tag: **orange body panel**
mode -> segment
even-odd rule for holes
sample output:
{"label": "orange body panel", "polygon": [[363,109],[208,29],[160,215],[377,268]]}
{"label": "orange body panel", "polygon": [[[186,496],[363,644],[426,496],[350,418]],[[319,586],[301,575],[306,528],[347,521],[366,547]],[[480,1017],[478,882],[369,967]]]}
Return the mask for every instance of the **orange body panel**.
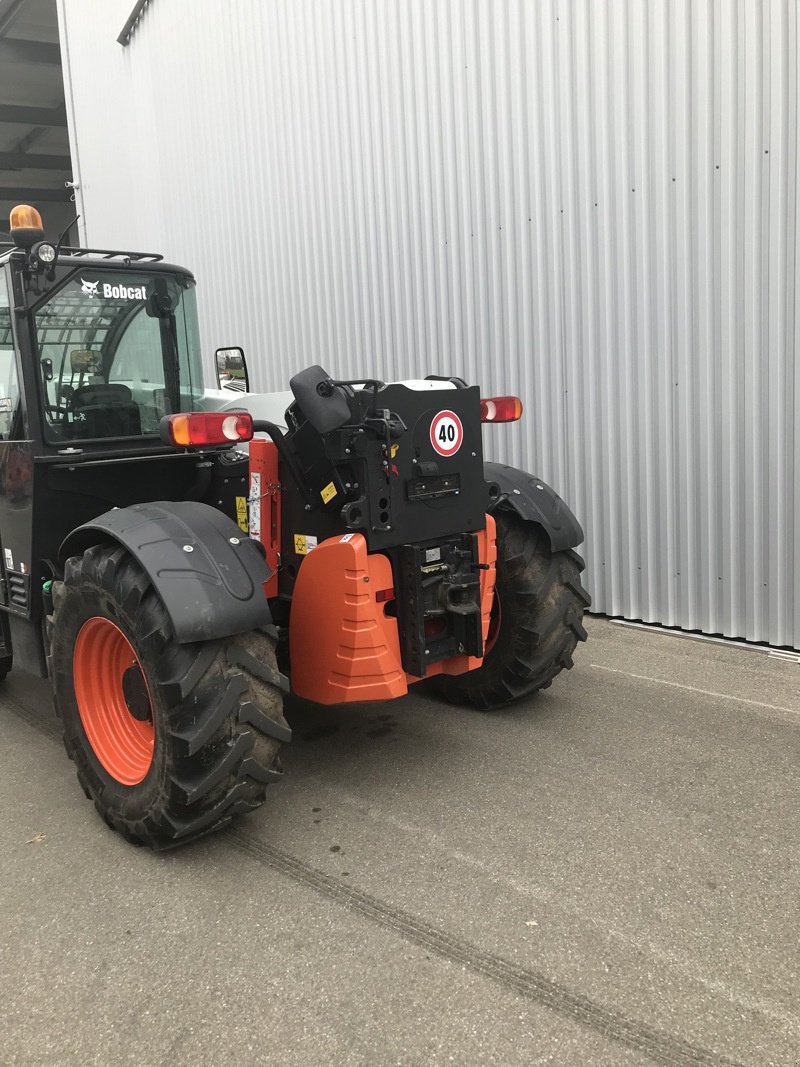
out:
{"label": "orange body panel", "polygon": [[265,595],[269,598],[278,595],[278,573],[281,539],[280,488],[278,474],[278,453],[276,445],[270,441],[253,439],[249,447],[249,467],[250,473],[248,518],[250,536],[260,540],[265,549],[267,562],[273,572],[272,576],[264,585]]}
{"label": "orange body panel", "polygon": [[[368,553],[365,537],[358,533],[326,540],[308,554],[301,565],[293,593],[289,628],[292,690],[300,696],[324,705],[392,699],[405,695],[408,685],[421,680],[403,671],[396,618],[385,613],[386,601],[377,599],[377,595],[393,588],[391,565],[386,555]],[[496,567],[496,532],[493,517],[486,515],[486,528],[478,534],[480,560],[489,567],[481,572],[482,633],[486,641],[494,595]],[[426,677],[441,673],[458,674],[481,666],[482,657],[458,656],[430,666]]]}

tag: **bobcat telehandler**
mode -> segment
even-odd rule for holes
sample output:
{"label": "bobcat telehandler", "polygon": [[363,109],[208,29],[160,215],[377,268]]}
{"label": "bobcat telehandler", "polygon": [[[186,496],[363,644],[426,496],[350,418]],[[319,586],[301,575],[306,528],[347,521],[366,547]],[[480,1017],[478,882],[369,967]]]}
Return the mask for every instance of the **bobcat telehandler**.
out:
{"label": "bobcat telehandler", "polygon": [[519,419],[522,403],[515,397],[481,399],[478,388],[454,377],[385,384],[379,380],[337,381],[317,365],[298,372],[283,395],[250,394],[241,350],[218,352],[218,391],[204,388],[193,276],[154,254],[56,247],[46,241],[37,211],[22,205],[11,212],[11,244],[0,249],[0,678],[15,666],[51,680],[55,707],[82,787],[108,825],[135,843],[161,848],[188,842],[261,805],[267,785],[280,777],[279,747],[291,739],[282,701],[289,691],[324,705],[394,699],[425,678],[448,700],[489,711],[545,687],[571,663],[589,598],[581,585],[580,526],[564,502],[541,479],[482,458],[481,424]]}

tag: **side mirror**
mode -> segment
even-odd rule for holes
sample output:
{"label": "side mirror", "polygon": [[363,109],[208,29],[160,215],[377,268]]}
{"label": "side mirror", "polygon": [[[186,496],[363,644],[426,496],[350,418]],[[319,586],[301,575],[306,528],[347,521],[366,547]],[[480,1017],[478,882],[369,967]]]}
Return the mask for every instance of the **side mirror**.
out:
{"label": "side mirror", "polygon": [[236,346],[216,349],[215,362],[217,380],[219,388],[242,392],[249,392],[249,377],[244,353],[241,347]]}
{"label": "side mirror", "polygon": [[342,386],[334,383],[327,371],[318,365],[314,365],[298,373],[290,379],[289,385],[304,416],[319,433],[323,434],[339,428],[349,422],[352,416],[347,397]]}

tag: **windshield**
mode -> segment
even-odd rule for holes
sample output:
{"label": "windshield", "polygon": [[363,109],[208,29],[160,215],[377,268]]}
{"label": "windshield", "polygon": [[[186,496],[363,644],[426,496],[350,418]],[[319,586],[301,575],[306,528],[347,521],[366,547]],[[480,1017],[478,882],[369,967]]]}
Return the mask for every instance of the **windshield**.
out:
{"label": "windshield", "polygon": [[100,439],[157,435],[161,417],[179,411],[191,411],[199,407],[204,392],[194,286],[181,279],[163,274],[129,271],[87,270],[77,273],[36,312],[35,322],[47,438],[53,440]]}

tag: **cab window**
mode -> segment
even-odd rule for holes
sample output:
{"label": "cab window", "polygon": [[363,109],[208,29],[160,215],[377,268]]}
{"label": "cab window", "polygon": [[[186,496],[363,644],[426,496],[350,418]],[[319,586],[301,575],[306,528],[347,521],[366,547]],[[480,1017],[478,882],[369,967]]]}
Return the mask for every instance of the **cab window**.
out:
{"label": "cab window", "polygon": [[104,439],[157,435],[162,415],[196,409],[204,393],[194,288],[172,276],[133,271],[78,271],[36,312],[35,321],[47,437],[51,439]]}

